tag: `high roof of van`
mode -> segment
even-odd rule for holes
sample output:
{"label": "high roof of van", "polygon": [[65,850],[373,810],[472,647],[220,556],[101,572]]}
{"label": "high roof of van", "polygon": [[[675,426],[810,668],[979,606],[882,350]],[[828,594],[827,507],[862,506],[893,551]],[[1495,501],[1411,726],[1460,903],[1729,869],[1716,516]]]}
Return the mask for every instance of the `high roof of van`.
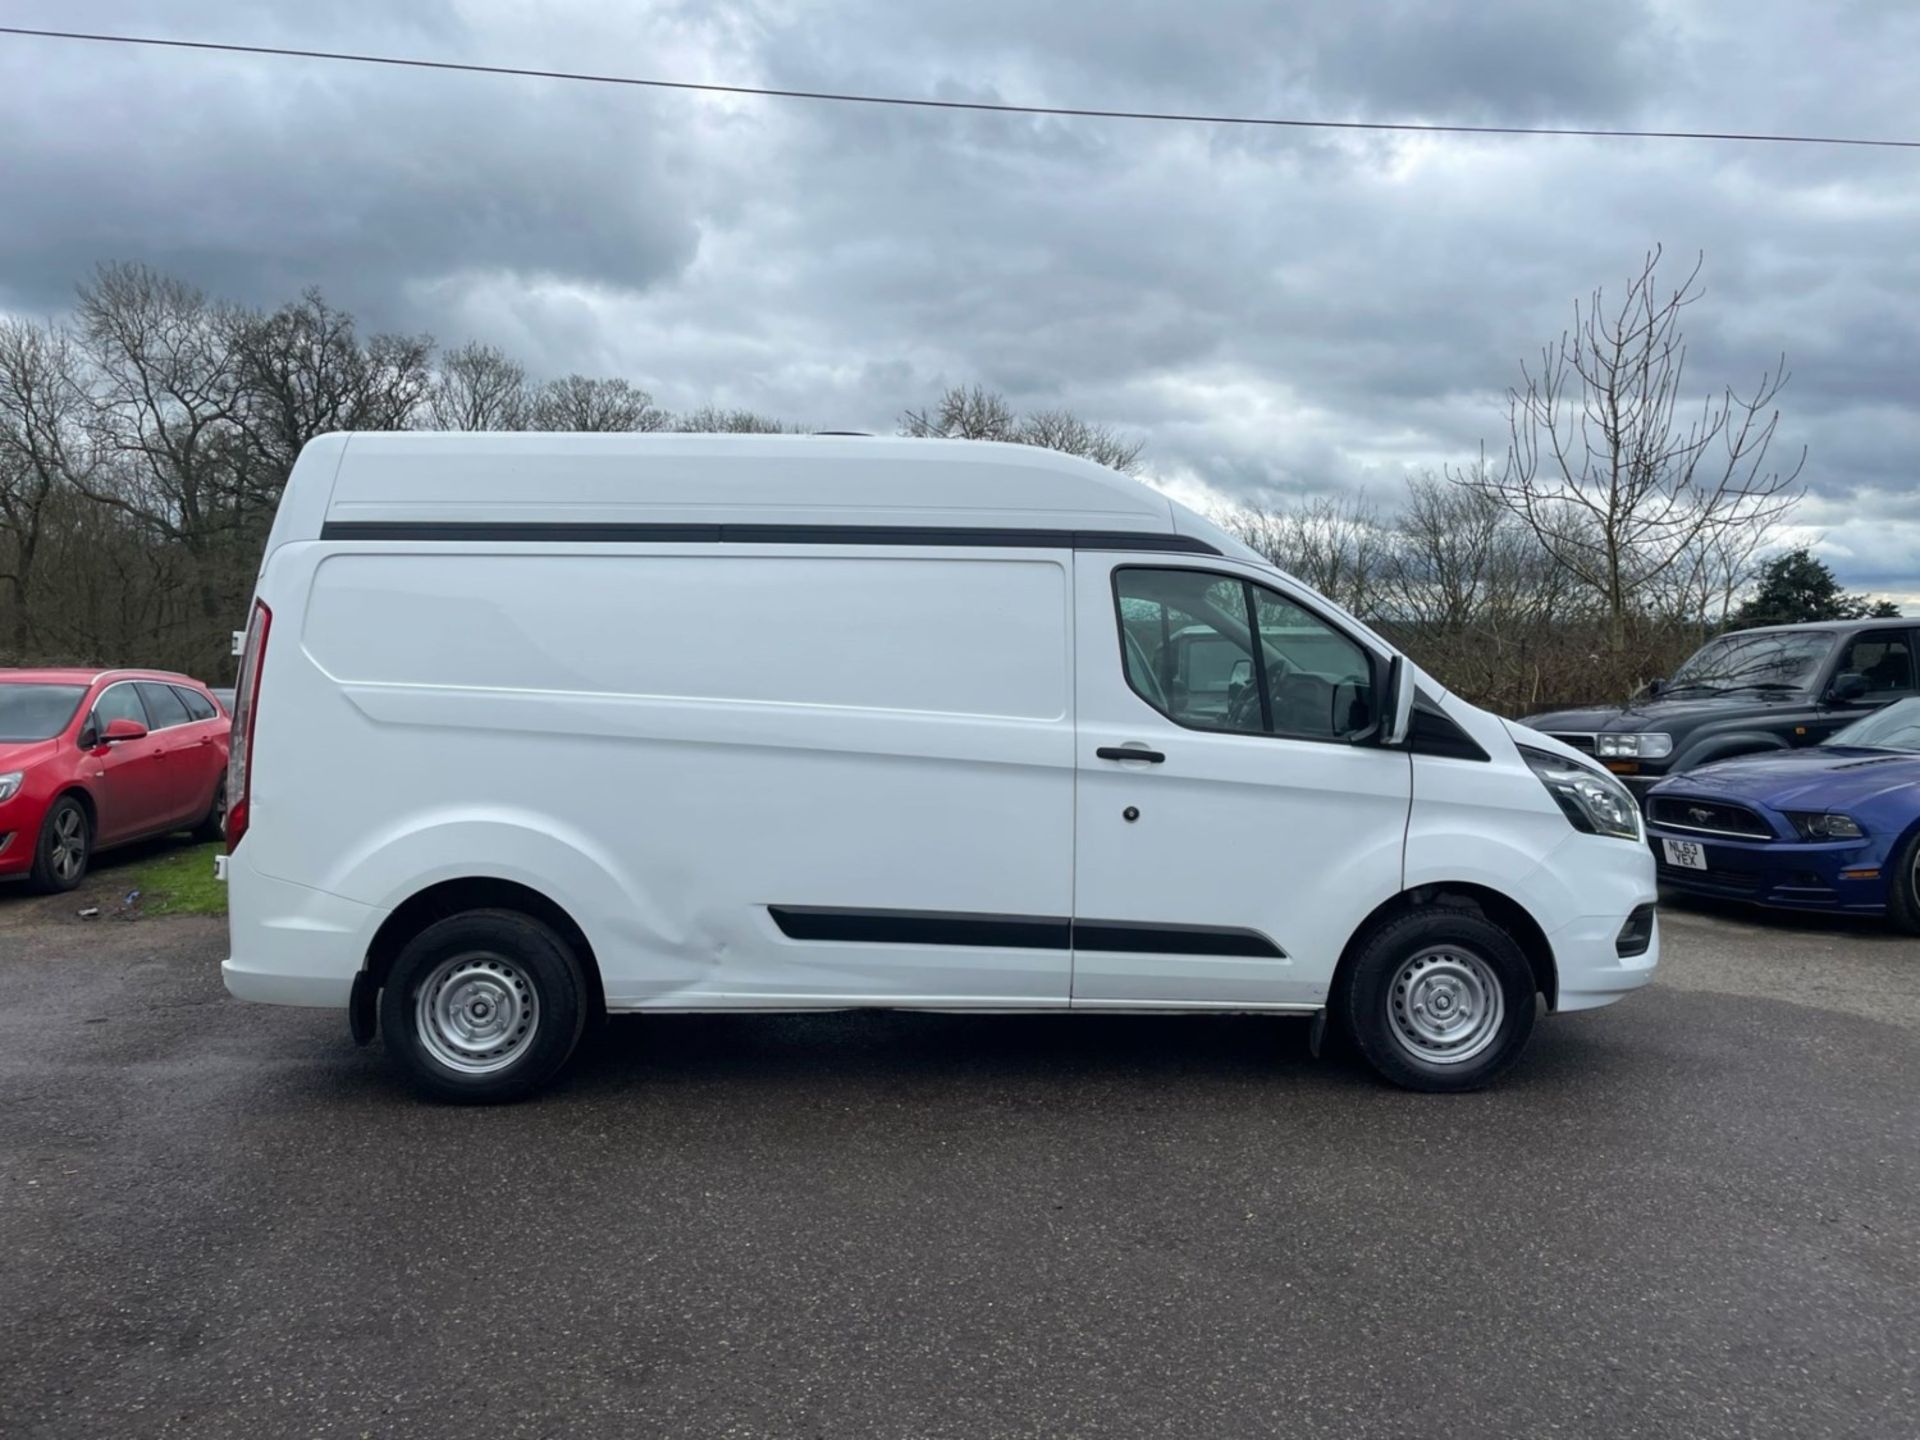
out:
{"label": "high roof of van", "polygon": [[371,527],[481,527],[505,535],[513,526],[532,536],[555,527],[685,527],[685,538],[700,539],[700,527],[835,526],[990,529],[1183,537],[1185,544],[1152,546],[1254,556],[1213,524],[1141,483],[1082,459],[1034,447],[988,442],[888,437],[646,434],[357,432],[319,437],[304,449],[286,489],[268,547],[323,534],[372,533]]}

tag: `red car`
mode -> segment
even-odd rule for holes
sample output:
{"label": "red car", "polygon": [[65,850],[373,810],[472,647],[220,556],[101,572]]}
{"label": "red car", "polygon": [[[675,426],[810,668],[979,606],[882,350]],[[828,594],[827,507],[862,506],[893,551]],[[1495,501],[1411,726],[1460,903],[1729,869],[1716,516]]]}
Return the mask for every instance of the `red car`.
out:
{"label": "red car", "polygon": [[36,889],[61,892],[79,884],[95,851],[174,830],[192,828],[201,839],[220,839],[224,826],[229,717],[203,685],[180,675],[154,671],[48,669],[0,671],[0,878],[26,876]]}

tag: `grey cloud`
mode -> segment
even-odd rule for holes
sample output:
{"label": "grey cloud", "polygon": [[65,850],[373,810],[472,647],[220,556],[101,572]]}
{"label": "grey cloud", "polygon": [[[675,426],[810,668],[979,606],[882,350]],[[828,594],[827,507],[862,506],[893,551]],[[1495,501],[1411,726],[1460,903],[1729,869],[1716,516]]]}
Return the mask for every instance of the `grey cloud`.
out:
{"label": "grey cloud", "polygon": [[[135,259],[183,274],[233,299],[270,303],[315,282],[347,302],[412,320],[403,303],[409,283],[476,270],[563,277],[637,289],[670,277],[691,261],[698,235],[651,100],[547,85],[286,61],[262,61],[161,52],[32,49],[19,40],[0,50],[0,130],[9,136],[11,194],[29,199],[0,208],[0,295],[19,307],[58,303],[95,258]],[[419,27],[428,39],[445,34],[445,14],[437,6],[420,14],[444,23]],[[270,37],[312,44],[305,33]]]}
{"label": "grey cloud", "polygon": [[[0,119],[10,158],[0,222],[0,305],[57,306],[96,258],[149,258],[240,299],[274,300],[316,281],[374,322],[508,345],[537,372],[621,372],[673,405],[745,405],[836,428],[881,428],[946,382],[984,381],[1026,406],[1061,404],[1144,435],[1156,470],[1239,498],[1369,488],[1389,498],[1401,474],[1503,446],[1502,394],[1595,283],[1617,286],[1655,241],[1680,265],[1705,250],[1707,293],[1688,320],[1696,385],[1748,384],[1784,349],[1795,378],[1783,397],[1782,456],[1810,448],[1804,521],[1851,584],[1920,590],[1920,256],[1915,158],[1901,154],[1563,140],[1406,140],[745,101],[247,61],[83,55],[0,44]],[[168,7],[169,28],[511,63],[1016,101],[1462,121],[1920,133],[1908,58],[1920,48],[1920,11],[1909,5],[1618,3],[1288,4],[1024,3],[581,4],[560,25],[505,1],[406,7],[325,6]],[[145,7],[121,4],[99,26],[152,29]],[[20,21],[58,24],[65,7],[46,1]]]}

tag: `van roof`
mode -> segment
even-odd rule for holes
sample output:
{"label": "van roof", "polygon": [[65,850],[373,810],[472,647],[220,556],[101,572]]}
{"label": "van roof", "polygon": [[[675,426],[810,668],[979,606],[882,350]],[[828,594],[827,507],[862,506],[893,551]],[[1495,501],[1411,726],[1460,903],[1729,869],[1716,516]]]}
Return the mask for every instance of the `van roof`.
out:
{"label": "van roof", "polygon": [[321,536],[405,538],[425,534],[537,538],[565,532],[579,539],[749,539],[757,528],[810,527],[818,538],[836,527],[1086,533],[1143,537],[1143,547],[1255,556],[1203,518],[1139,482],[1085,460],[1036,447],[990,442],[854,436],[519,433],[358,432],[320,437],[306,447],[290,478],[268,547]]}

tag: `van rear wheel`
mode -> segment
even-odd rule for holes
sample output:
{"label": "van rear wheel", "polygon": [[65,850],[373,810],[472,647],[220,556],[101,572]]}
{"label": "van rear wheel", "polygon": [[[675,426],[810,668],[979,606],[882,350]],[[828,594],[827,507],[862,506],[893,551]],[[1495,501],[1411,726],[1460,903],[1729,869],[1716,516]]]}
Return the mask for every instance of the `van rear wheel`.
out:
{"label": "van rear wheel", "polygon": [[524,914],[503,910],[474,910],[445,918],[422,930],[402,949],[385,981],[380,1000],[380,1026],[385,1045],[416,1088],[430,1098],[459,1103],[497,1103],[525,1097],[554,1079],[575,1051],[589,1010],[588,991],[577,956],[551,929]]}
{"label": "van rear wheel", "polygon": [[1510,936],[1477,911],[1460,906],[1430,906],[1389,921],[1370,937],[1334,997],[1355,1045],[1379,1075],[1406,1088],[1425,1091],[1466,1091],[1486,1086],[1514,1063],[1530,1036],[1536,1012],[1536,983],[1527,958]]}

